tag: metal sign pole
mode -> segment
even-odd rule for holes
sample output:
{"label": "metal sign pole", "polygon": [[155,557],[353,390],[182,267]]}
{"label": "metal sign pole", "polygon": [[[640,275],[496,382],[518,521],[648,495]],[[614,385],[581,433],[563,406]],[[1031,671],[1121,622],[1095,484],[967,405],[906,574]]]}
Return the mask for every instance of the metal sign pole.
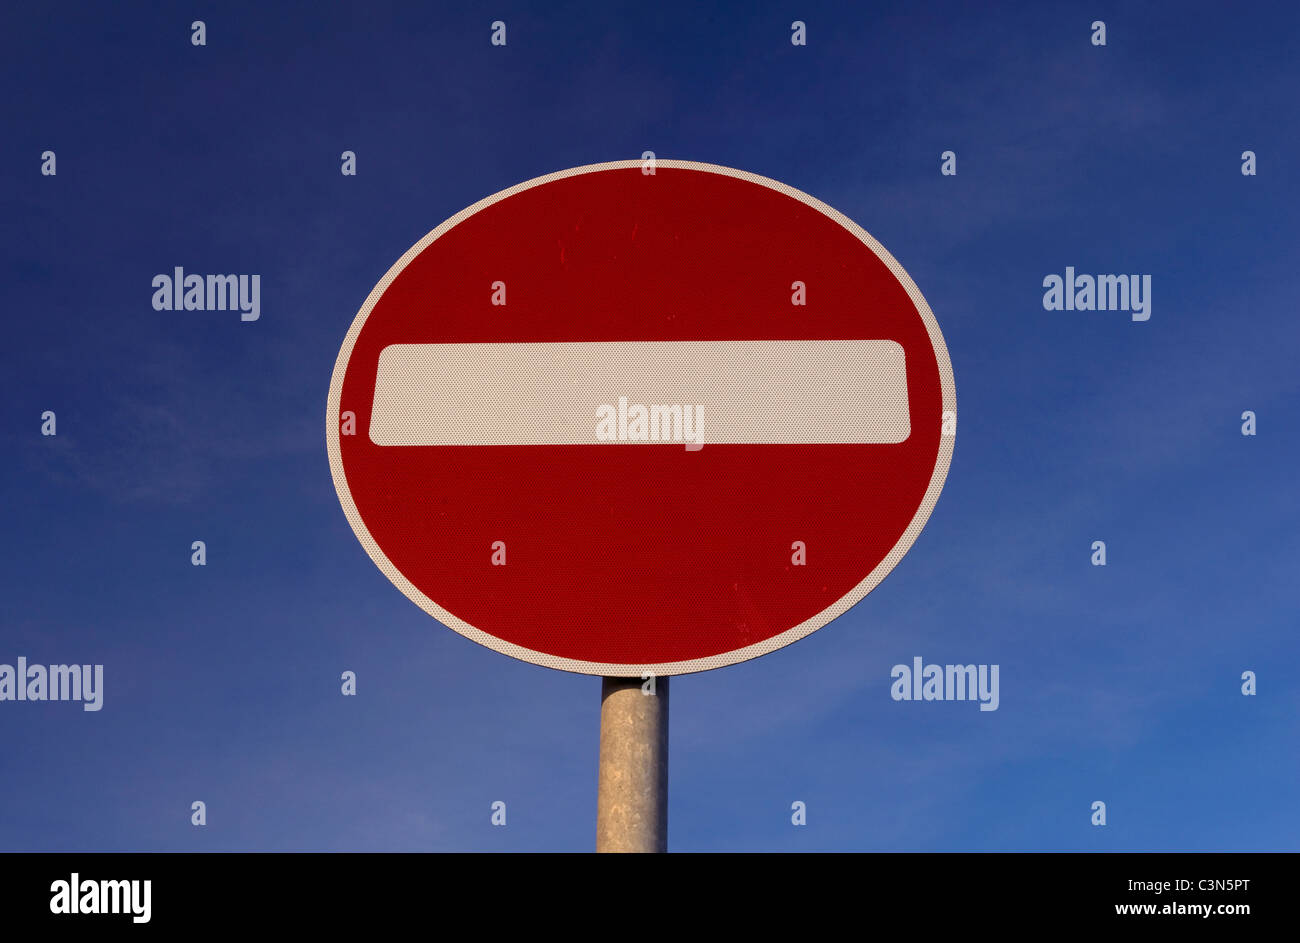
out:
{"label": "metal sign pole", "polygon": [[642,689],[651,682],[635,678],[603,677],[597,811],[597,852],[667,852],[667,790],[669,702],[669,677],[655,677],[653,696]]}

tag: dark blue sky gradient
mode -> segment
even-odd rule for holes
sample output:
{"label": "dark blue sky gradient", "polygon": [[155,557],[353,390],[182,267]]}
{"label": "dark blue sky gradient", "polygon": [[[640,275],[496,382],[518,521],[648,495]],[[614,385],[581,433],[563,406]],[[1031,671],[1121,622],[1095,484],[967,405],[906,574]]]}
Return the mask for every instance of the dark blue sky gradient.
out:
{"label": "dark blue sky gradient", "polygon": [[[69,703],[0,703],[0,850],[588,850],[593,846],[600,681],[514,662],[442,628],[400,594],[367,558],[337,505],[324,445],[325,396],[341,340],[372,287],[402,253],[451,214],[510,185],[569,166],[656,154],[733,166],[784,181],[846,213],[890,249],[929,299],[952,353],[960,421],[952,471],[927,529],[898,568],[850,613],[794,646],[751,663],[673,681],[670,846],[675,850],[1297,850],[1300,562],[1297,173],[1298,13],[1293,4],[1030,4],[798,3],[693,4],[361,5],[10,4],[0,16],[0,238],[6,344],[0,347],[0,663],[103,663],[106,706],[96,714]],[[1001,665],[1001,707],[891,701],[889,670],[913,658]],[[1042,278],[1065,270],[1152,274],[1152,317],[1042,309]],[[172,270],[262,275],[262,314],[152,311],[151,277]],[[359,696],[339,696],[342,670],[358,672]],[[206,20],[208,46],[190,46],[189,21]],[[489,23],[507,21],[509,46],[489,45]],[[808,22],[808,47],[790,46],[791,20]],[[490,803],[508,802],[508,827],[489,826]],[[1109,566],[1089,565],[1092,540],[1107,541]],[[358,177],[339,175],[342,150],[358,153]],[[958,176],[940,176],[940,152],[957,151]],[[1259,435],[1238,434],[1244,409],[1257,411]],[[1107,21],[1108,46],[1089,44],[1092,20]],[[1240,695],[1245,669],[1259,672],[1259,696]],[[58,176],[39,175],[43,150],[57,151]],[[189,565],[194,539],[207,541],[208,566]],[[189,825],[193,800],[208,803],[207,827]],[[39,435],[45,409],[58,413],[58,437]],[[1107,802],[1107,827],[1089,825],[1091,802]],[[1259,176],[1239,173],[1244,149],[1257,151]],[[792,801],[808,803],[808,826],[790,825]]]}

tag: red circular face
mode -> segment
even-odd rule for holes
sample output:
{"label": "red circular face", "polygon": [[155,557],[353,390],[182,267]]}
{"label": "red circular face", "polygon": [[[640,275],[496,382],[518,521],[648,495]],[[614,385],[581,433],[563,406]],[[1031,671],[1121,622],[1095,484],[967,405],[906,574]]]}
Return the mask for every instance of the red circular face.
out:
{"label": "red circular face", "polygon": [[576,672],[624,676],[688,673],[731,664],[791,644],[845,611],[880,582],[910,547],[937,501],[951,458],[956,405],[950,361],[935,319],[913,282],[881,245],[846,217],[803,193],[766,178],[709,164],[629,161],[581,167],[523,183],[472,206],[430,233],[399,261],[370,294],[342,345],[330,391],[326,430],[334,482],[349,521],[374,562],[413,602],[459,633],[519,659]]}

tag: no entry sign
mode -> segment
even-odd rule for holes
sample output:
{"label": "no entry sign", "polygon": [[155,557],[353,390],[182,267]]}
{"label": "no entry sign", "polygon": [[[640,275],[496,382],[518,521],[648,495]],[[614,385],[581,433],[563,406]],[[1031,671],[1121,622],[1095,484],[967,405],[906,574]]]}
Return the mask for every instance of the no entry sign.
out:
{"label": "no entry sign", "polygon": [[373,561],[408,597],[448,627],[490,648],[539,665],[605,676],[672,675],[728,665],[784,647],[843,613],[879,583],[910,548],[934,507],[950,464],[956,405],[950,360],[935,318],[916,286],[889,253],[850,219],[804,193],[764,177],[714,165],[662,160],[647,174],[639,160],[589,165],[534,179],[482,200],[439,226],[406,253],[373,289],[343,341],[328,396],[327,435],[333,479],[348,520]]}

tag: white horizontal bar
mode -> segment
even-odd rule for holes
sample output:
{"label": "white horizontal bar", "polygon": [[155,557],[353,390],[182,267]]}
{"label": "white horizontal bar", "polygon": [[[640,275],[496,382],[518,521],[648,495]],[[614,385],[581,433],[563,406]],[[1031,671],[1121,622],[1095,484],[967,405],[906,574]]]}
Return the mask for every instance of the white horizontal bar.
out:
{"label": "white horizontal bar", "polygon": [[[613,444],[598,435],[599,407],[618,411],[621,397],[630,413],[635,405],[699,407],[703,444],[777,443],[900,443],[911,434],[903,347],[890,340],[798,340],[794,341],[727,341],[396,344],[382,349],[379,359],[369,438],[380,446]],[[673,426],[657,442],[615,437],[618,444],[682,444]]]}

